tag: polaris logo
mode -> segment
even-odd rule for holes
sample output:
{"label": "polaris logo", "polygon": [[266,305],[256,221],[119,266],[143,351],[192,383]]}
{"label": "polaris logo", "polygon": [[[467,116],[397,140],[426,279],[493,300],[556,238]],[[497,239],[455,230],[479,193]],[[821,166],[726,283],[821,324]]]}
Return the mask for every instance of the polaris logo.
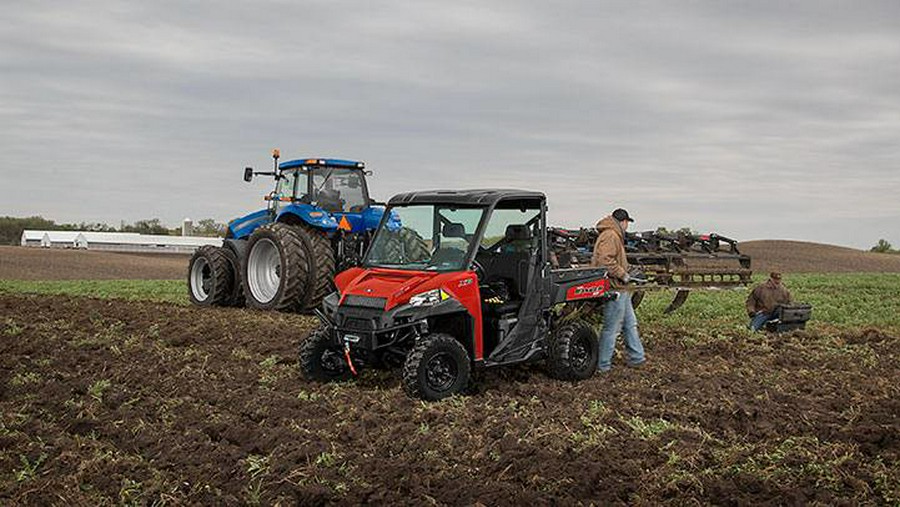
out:
{"label": "polaris logo", "polygon": [[580,286],[575,288],[575,296],[590,295],[598,295],[605,290],[603,286],[594,286],[592,287]]}
{"label": "polaris logo", "polygon": [[342,339],[347,343],[359,343],[361,339],[358,335],[345,334]]}

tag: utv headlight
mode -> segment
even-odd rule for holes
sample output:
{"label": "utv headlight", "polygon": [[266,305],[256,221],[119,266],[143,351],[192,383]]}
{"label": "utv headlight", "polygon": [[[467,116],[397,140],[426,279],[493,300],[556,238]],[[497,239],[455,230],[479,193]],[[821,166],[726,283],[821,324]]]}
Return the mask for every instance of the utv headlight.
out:
{"label": "utv headlight", "polygon": [[412,296],[409,301],[410,305],[415,307],[424,306],[431,306],[449,298],[449,294],[440,289],[435,289],[430,291],[425,292]]}

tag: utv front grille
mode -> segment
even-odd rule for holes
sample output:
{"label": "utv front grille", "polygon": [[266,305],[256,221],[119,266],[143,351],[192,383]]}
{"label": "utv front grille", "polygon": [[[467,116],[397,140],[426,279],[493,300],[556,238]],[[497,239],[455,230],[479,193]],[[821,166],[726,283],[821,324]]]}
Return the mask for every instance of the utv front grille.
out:
{"label": "utv front grille", "polygon": [[384,309],[386,302],[386,298],[362,296],[356,295],[347,295],[344,299],[343,306],[348,306],[377,309],[382,310]]}
{"label": "utv front grille", "polygon": [[373,321],[368,319],[354,318],[346,318],[343,324],[343,327],[348,330],[357,331],[375,331],[375,326]]}

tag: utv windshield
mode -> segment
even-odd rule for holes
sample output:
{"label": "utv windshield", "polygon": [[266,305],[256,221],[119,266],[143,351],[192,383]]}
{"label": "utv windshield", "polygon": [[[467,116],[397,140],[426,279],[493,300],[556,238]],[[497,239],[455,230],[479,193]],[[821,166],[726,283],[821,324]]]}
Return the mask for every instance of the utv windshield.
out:
{"label": "utv windshield", "polygon": [[472,248],[478,226],[484,216],[485,208],[466,208],[437,205],[413,205],[388,208],[387,217],[383,220],[377,231],[367,256],[366,265],[372,267],[385,267],[395,269],[448,271],[462,270]]}

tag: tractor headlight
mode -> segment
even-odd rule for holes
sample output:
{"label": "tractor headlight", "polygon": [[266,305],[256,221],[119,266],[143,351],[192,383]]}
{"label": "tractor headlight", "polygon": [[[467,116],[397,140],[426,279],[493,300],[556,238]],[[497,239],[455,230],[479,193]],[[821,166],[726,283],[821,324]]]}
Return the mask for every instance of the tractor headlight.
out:
{"label": "tractor headlight", "polygon": [[415,307],[424,306],[431,306],[449,298],[449,294],[440,289],[436,289],[414,295],[410,298],[409,303],[410,305]]}

